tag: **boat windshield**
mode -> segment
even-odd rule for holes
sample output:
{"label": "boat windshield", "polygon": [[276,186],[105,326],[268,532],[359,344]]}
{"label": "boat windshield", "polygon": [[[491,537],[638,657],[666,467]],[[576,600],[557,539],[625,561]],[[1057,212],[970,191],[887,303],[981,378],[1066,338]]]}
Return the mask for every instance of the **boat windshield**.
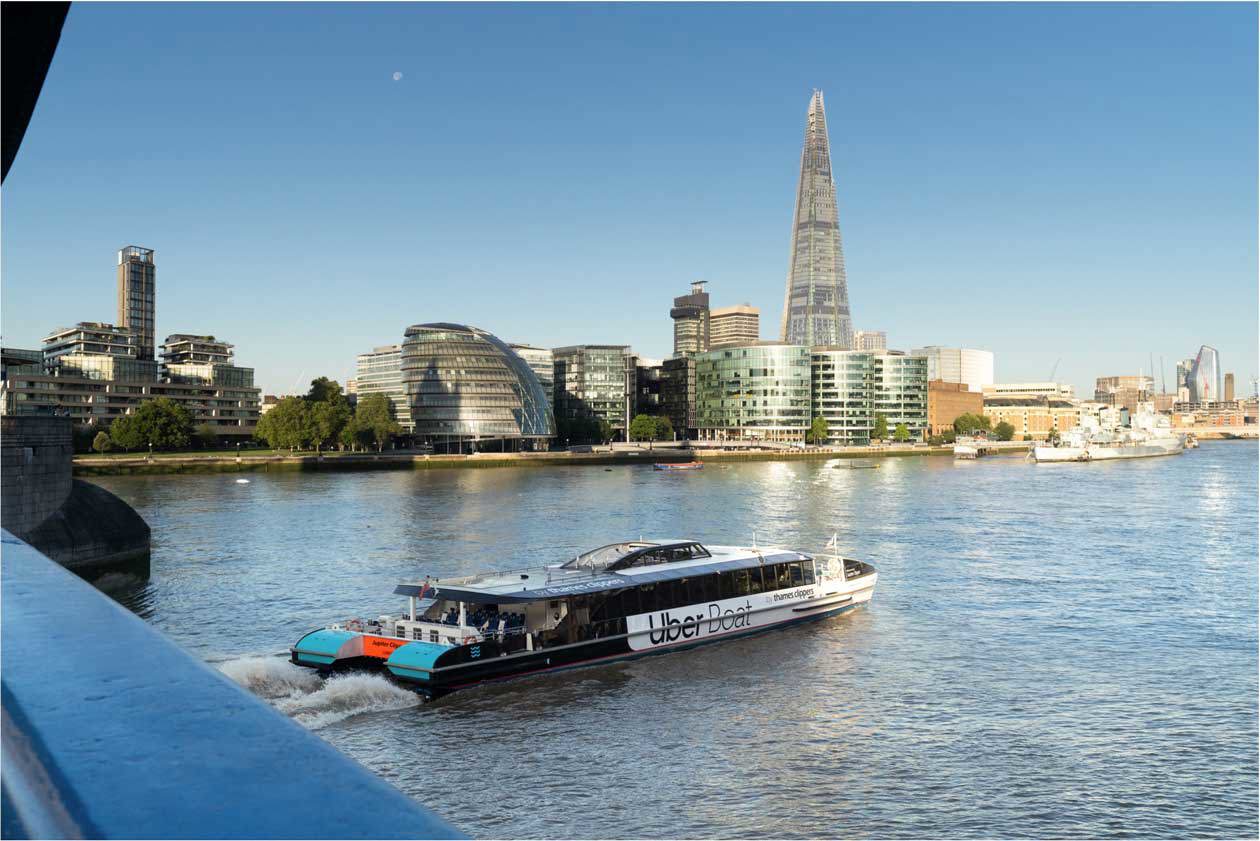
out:
{"label": "boat windshield", "polygon": [[571,569],[587,568],[592,569],[606,569],[627,555],[657,545],[649,542],[622,542],[601,547],[582,554],[564,564],[562,568]]}

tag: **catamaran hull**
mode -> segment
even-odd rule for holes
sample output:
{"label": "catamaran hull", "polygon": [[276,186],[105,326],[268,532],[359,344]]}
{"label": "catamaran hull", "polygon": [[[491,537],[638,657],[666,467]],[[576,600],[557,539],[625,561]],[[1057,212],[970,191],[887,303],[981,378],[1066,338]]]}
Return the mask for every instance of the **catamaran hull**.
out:
{"label": "catamaran hull", "polygon": [[694,605],[627,618],[628,633],[532,651],[502,655],[495,640],[434,652],[421,642],[420,660],[403,657],[406,640],[377,639],[398,644],[397,653],[384,660],[361,656],[354,640],[347,640],[340,650],[344,656],[311,658],[312,646],[303,644],[319,631],[305,637],[293,648],[292,662],[330,672],[346,669],[384,669],[393,679],[432,698],[481,684],[673,652],[835,616],[870,601],[878,576],[875,572],[849,582],[838,591],[820,584],[803,586],[797,592],[814,591],[806,597],[792,599],[793,592],[764,593],[701,605]]}
{"label": "catamaran hull", "polygon": [[1184,446],[1180,438],[1151,440],[1140,444],[1120,446],[1051,447],[1039,446],[1033,449],[1034,460],[1039,463],[1100,461],[1104,460],[1155,457],[1181,454],[1184,450]]}

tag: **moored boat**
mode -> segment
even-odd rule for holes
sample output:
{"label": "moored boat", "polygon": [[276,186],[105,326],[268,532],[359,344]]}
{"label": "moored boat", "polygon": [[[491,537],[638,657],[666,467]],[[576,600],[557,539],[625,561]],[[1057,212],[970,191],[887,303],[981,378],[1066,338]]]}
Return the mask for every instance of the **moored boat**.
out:
{"label": "moored boat", "polygon": [[305,634],[291,649],[292,662],[325,672],[358,668],[382,671],[431,698],[484,682],[667,652],[835,615],[871,600],[878,576],[868,563],[833,555],[754,547],[706,546],[693,540],[641,540],[612,544],[583,554],[566,563],[515,571],[399,584],[394,593],[408,597],[406,613],[350,620]]}
{"label": "moored boat", "polygon": [[1181,454],[1185,448],[1185,437],[1173,432],[1168,419],[1155,413],[1150,403],[1140,405],[1129,426],[1105,429],[1092,420],[1068,431],[1052,444],[1035,446],[1031,452],[1036,463],[1073,462],[1087,462],[1117,459],[1156,457]]}
{"label": "moored boat", "polygon": [[691,462],[659,463],[654,463],[654,469],[663,471],[682,470],[695,470],[703,468],[703,463],[698,461],[689,461]]}

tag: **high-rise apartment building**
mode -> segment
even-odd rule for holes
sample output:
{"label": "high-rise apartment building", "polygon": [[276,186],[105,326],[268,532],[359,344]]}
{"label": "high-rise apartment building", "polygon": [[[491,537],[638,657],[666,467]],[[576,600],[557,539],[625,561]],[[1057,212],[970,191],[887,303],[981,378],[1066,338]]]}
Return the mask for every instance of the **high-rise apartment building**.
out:
{"label": "high-rise apartment building", "polygon": [[136,336],[137,357],[142,360],[155,360],[155,300],[156,270],[153,250],[134,246],[128,246],[118,251],[117,284],[117,319],[120,326],[131,330]]}
{"label": "high-rise apartment building", "polygon": [[966,348],[951,348],[939,346],[929,346],[911,350],[911,355],[928,357],[929,379],[966,384],[970,390],[980,392],[987,386],[994,385],[994,357],[992,352]]}
{"label": "high-rise apartment building", "polygon": [[358,400],[373,394],[385,394],[393,404],[396,420],[405,433],[410,434],[414,429],[410,406],[403,384],[402,365],[402,346],[398,344],[375,347],[370,353],[358,354],[356,376]]}
{"label": "high-rise apartment building", "polygon": [[759,309],[748,304],[742,304],[733,306],[714,309],[709,313],[709,349],[727,346],[755,344],[760,340]]}
{"label": "high-rise apartment building", "polygon": [[822,92],[815,89],[808,109],[793,222],[790,264],[786,285],[780,335],[781,341],[798,345],[852,347],[853,332],[846,277]]}
{"label": "high-rise apartment building", "polygon": [[704,291],[705,281],[696,281],[691,284],[690,294],[674,298],[674,305],[669,314],[674,322],[674,355],[679,356],[706,351],[709,346],[709,294]]}
{"label": "high-rise apartment building", "polygon": [[854,337],[852,345],[852,350],[865,351],[881,351],[887,349],[887,335],[885,331],[867,331],[859,330],[854,332]]}
{"label": "high-rise apartment building", "polygon": [[672,426],[680,437],[693,438],[697,429],[696,406],[696,362],[694,356],[683,356],[666,360],[662,363],[660,378],[660,399],[662,414],[669,418]]}

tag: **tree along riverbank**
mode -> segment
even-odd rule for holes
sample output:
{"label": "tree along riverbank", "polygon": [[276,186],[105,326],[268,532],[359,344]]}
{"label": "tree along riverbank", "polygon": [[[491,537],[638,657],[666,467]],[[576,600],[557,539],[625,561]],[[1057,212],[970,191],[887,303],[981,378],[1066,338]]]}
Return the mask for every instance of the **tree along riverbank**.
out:
{"label": "tree along riverbank", "polygon": [[[74,460],[75,475],[92,476],[272,471],[473,468],[579,465],[600,466],[698,461],[711,462],[816,460],[953,455],[951,446],[932,447],[918,446],[850,447],[839,449],[778,450],[753,451],[668,449],[585,453],[559,452],[523,453],[481,453],[473,455],[429,455],[403,451],[376,453],[336,453],[285,455],[174,455],[122,457],[77,456]],[[1011,442],[1017,452],[1021,442]]]}

